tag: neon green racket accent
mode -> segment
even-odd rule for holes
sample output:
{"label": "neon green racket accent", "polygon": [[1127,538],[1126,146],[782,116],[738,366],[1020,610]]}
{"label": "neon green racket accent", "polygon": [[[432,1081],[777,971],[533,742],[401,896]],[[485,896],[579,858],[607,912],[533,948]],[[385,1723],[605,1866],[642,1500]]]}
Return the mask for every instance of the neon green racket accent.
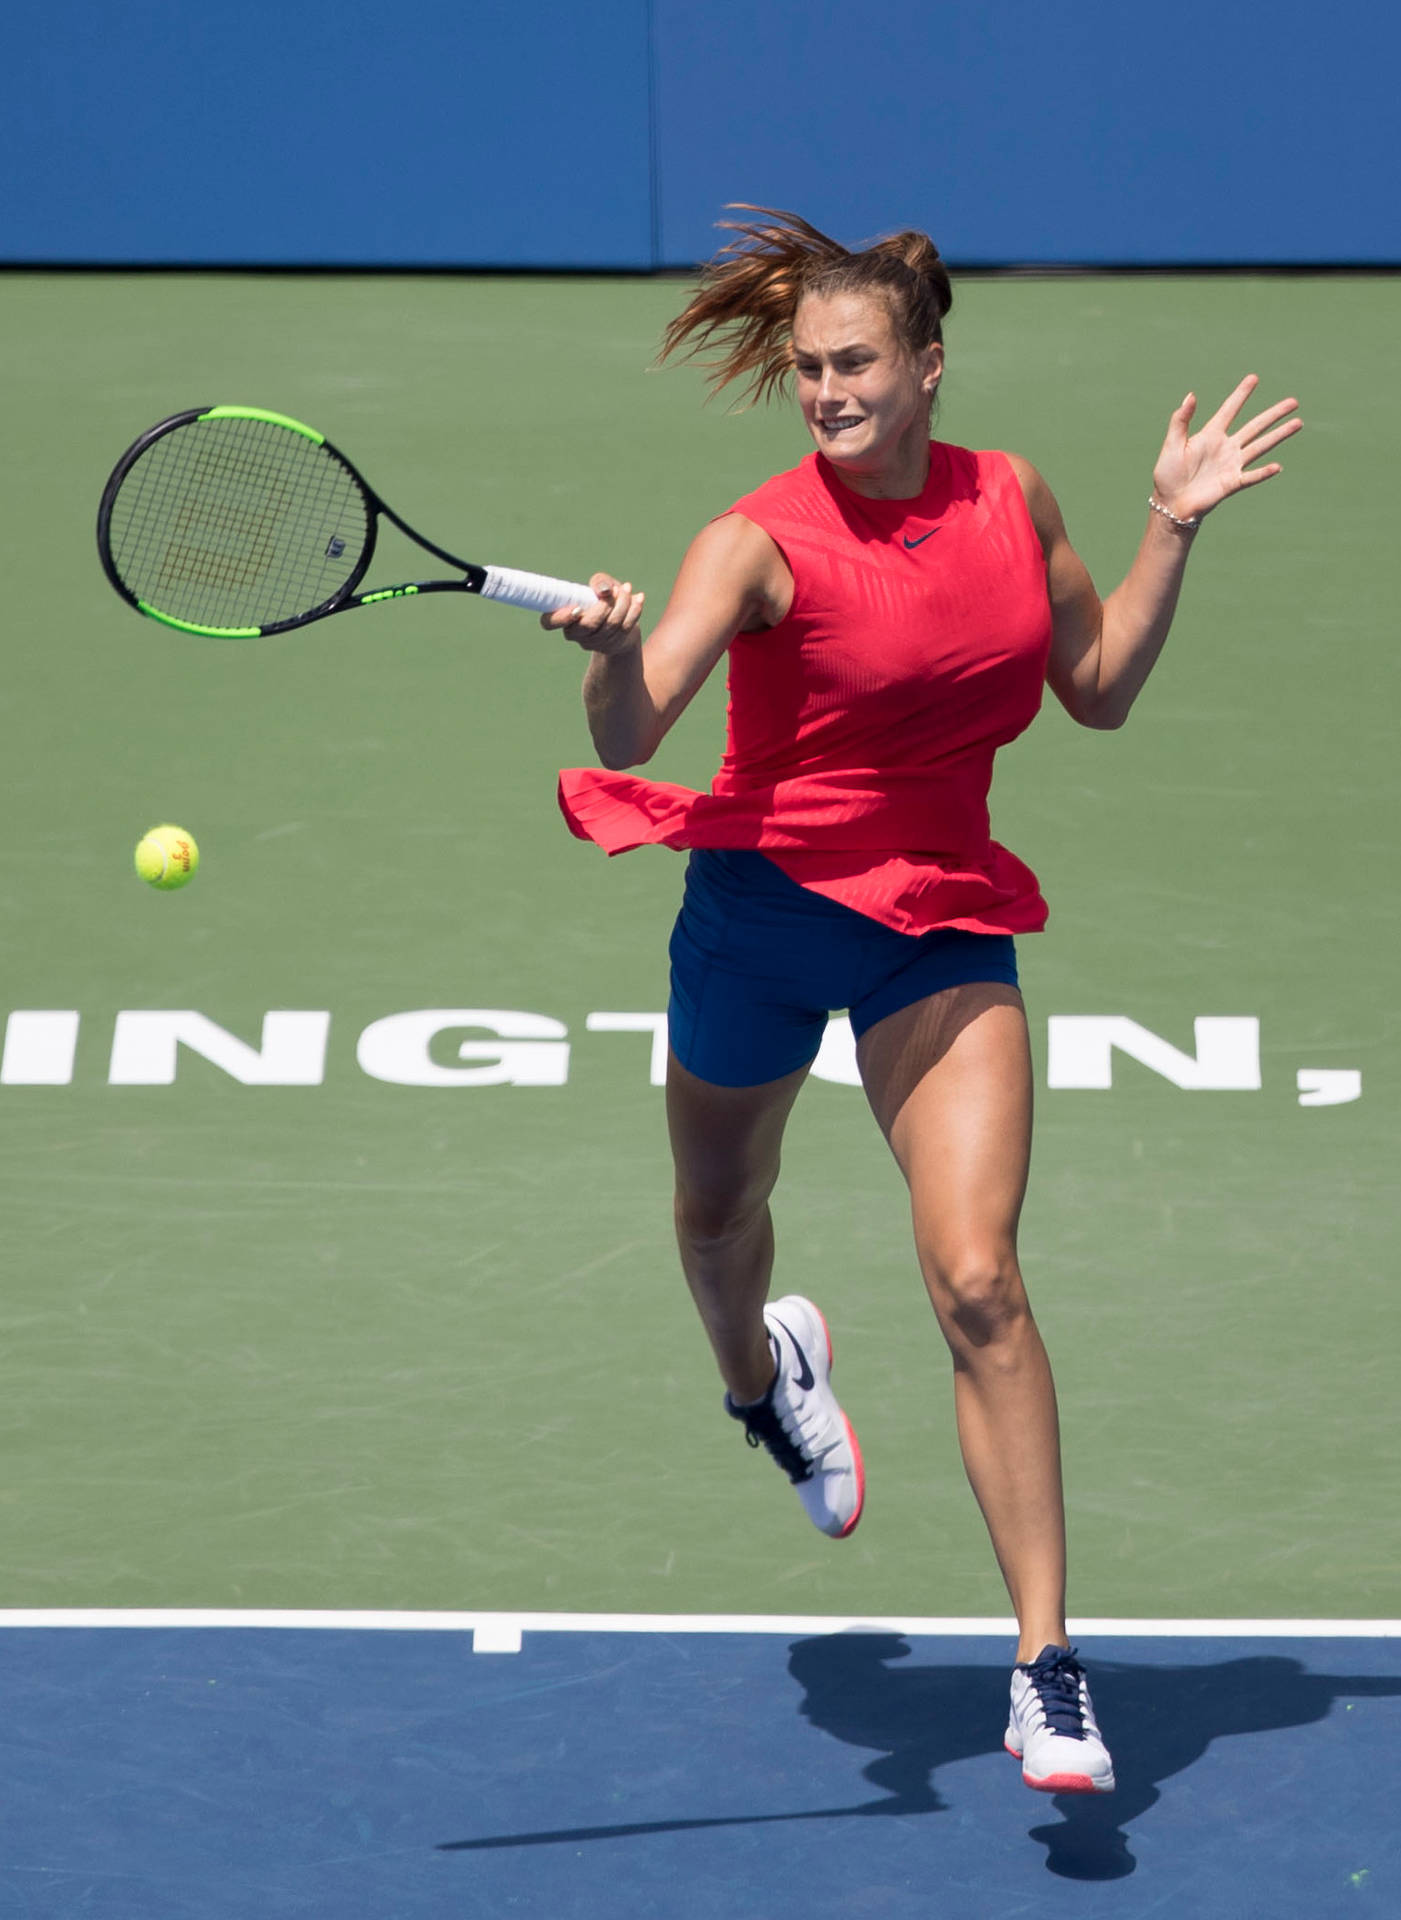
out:
{"label": "neon green racket accent", "polygon": [[391,598],[415,595],[419,592],[419,587],[413,583],[403,586],[372,592],[363,596],[361,604],[366,605]]}
{"label": "neon green racket accent", "polygon": [[137,604],[144,614],[166,625],[184,632],[207,637],[228,638],[247,638],[258,637],[263,629],[259,627],[245,627],[237,628],[202,625],[182,620],[162,612],[143,600],[138,600]]}
{"label": "neon green racket accent", "polygon": [[246,419],[262,421],[302,435],[318,445],[324,444],[324,436],[312,428],[290,417],[262,409],[239,406],[217,406],[200,415],[200,420],[227,419]]}

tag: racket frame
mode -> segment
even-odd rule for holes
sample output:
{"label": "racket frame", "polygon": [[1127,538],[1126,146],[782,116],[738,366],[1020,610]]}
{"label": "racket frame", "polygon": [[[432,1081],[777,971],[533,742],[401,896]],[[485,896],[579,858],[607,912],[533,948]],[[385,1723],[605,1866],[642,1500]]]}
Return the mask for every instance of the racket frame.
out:
{"label": "racket frame", "polygon": [[[149,428],[121,456],[107,482],[100,502],[97,525],[97,545],[104,572],[117,594],[140,613],[170,627],[203,637],[235,639],[265,637],[294,630],[336,613],[390,599],[440,592],[465,592],[481,595],[488,580],[488,568],[459,558],[416,531],[378,495],[347,456],[316,430],[290,417],[258,408],[227,405],[183,410]],[[366,508],[367,537],[358,563],[334,594],[314,608],[284,620],[248,627],[214,627],[180,620],[141,599],[122,579],[111,552],[110,531],[112,509],[128,473],[155,442],[172,432],[218,418],[254,419],[302,435],[337,460],[359,490]],[[462,574],[462,579],[409,581],[361,593],[356,592],[374,557],[381,515],[414,543]]]}

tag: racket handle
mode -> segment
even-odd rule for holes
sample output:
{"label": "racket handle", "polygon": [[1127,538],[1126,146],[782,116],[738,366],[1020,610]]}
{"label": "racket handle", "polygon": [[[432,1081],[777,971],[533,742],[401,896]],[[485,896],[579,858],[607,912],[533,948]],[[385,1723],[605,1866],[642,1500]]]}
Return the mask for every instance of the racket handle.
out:
{"label": "racket handle", "polygon": [[542,613],[550,613],[569,606],[587,607],[595,603],[598,597],[589,586],[509,568],[488,566],[480,593],[484,597]]}

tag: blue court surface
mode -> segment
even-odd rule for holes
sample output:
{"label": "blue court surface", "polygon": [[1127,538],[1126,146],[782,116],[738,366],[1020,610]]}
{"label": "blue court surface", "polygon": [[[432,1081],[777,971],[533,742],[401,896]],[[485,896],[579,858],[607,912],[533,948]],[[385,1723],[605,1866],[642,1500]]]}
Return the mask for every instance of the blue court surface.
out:
{"label": "blue court surface", "polygon": [[697,1631],[685,1620],[600,1629],[575,1616],[568,1631],[442,1626],[458,1616],[403,1616],[418,1628],[242,1625],[26,1625],[15,1615],[0,1636],[6,1841],[0,1872],[3,1916],[100,1916],[102,1920],[270,1920],[286,1915],[383,1920],[502,1916],[781,1920],[1042,1915],[1189,1916],[1194,1919],[1401,1913],[1401,1827],[1396,1812],[1401,1723],[1401,1640],[1379,1631],[1080,1635],[1120,1780],[1116,1795],[1092,1800],[1032,1795],[1002,1747],[1009,1649],[1002,1633],[898,1633],[881,1624],[836,1631]]}

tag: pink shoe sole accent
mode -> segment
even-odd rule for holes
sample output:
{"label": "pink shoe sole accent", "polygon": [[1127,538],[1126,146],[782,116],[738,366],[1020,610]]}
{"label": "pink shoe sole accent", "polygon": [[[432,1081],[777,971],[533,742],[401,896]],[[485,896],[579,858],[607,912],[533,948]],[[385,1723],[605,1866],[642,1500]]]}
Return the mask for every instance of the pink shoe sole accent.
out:
{"label": "pink shoe sole accent", "polygon": [[857,1507],[851,1518],[834,1538],[845,1539],[853,1532],[862,1515],[864,1508],[865,1485],[864,1464],[857,1437],[848,1419],[843,1412],[842,1418],[852,1451],[857,1485]]}
{"label": "pink shoe sole accent", "polygon": [[[857,1486],[857,1507],[851,1518],[838,1533],[829,1537],[845,1539],[853,1532],[862,1515],[864,1508],[865,1482],[863,1458],[855,1432],[848,1418],[843,1411],[842,1418],[853,1455]],[[833,1364],[833,1346],[830,1331],[824,1315],[815,1303],[811,1303],[821,1325],[827,1348],[827,1360],[829,1375]]]}
{"label": "pink shoe sole accent", "polygon": [[[1108,1784],[1097,1784],[1090,1776],[1083,1774],[1055,1774],[1042,1779],[1035,1779],[1023,1770],[1022,1778],[1025,1785],[1033,1790],[1054,1793],[1100,1793],[1115,1791],[1112,1779]],[[1004,1739],[1004,1751],[1019,1762],[1024,1757]]]}

